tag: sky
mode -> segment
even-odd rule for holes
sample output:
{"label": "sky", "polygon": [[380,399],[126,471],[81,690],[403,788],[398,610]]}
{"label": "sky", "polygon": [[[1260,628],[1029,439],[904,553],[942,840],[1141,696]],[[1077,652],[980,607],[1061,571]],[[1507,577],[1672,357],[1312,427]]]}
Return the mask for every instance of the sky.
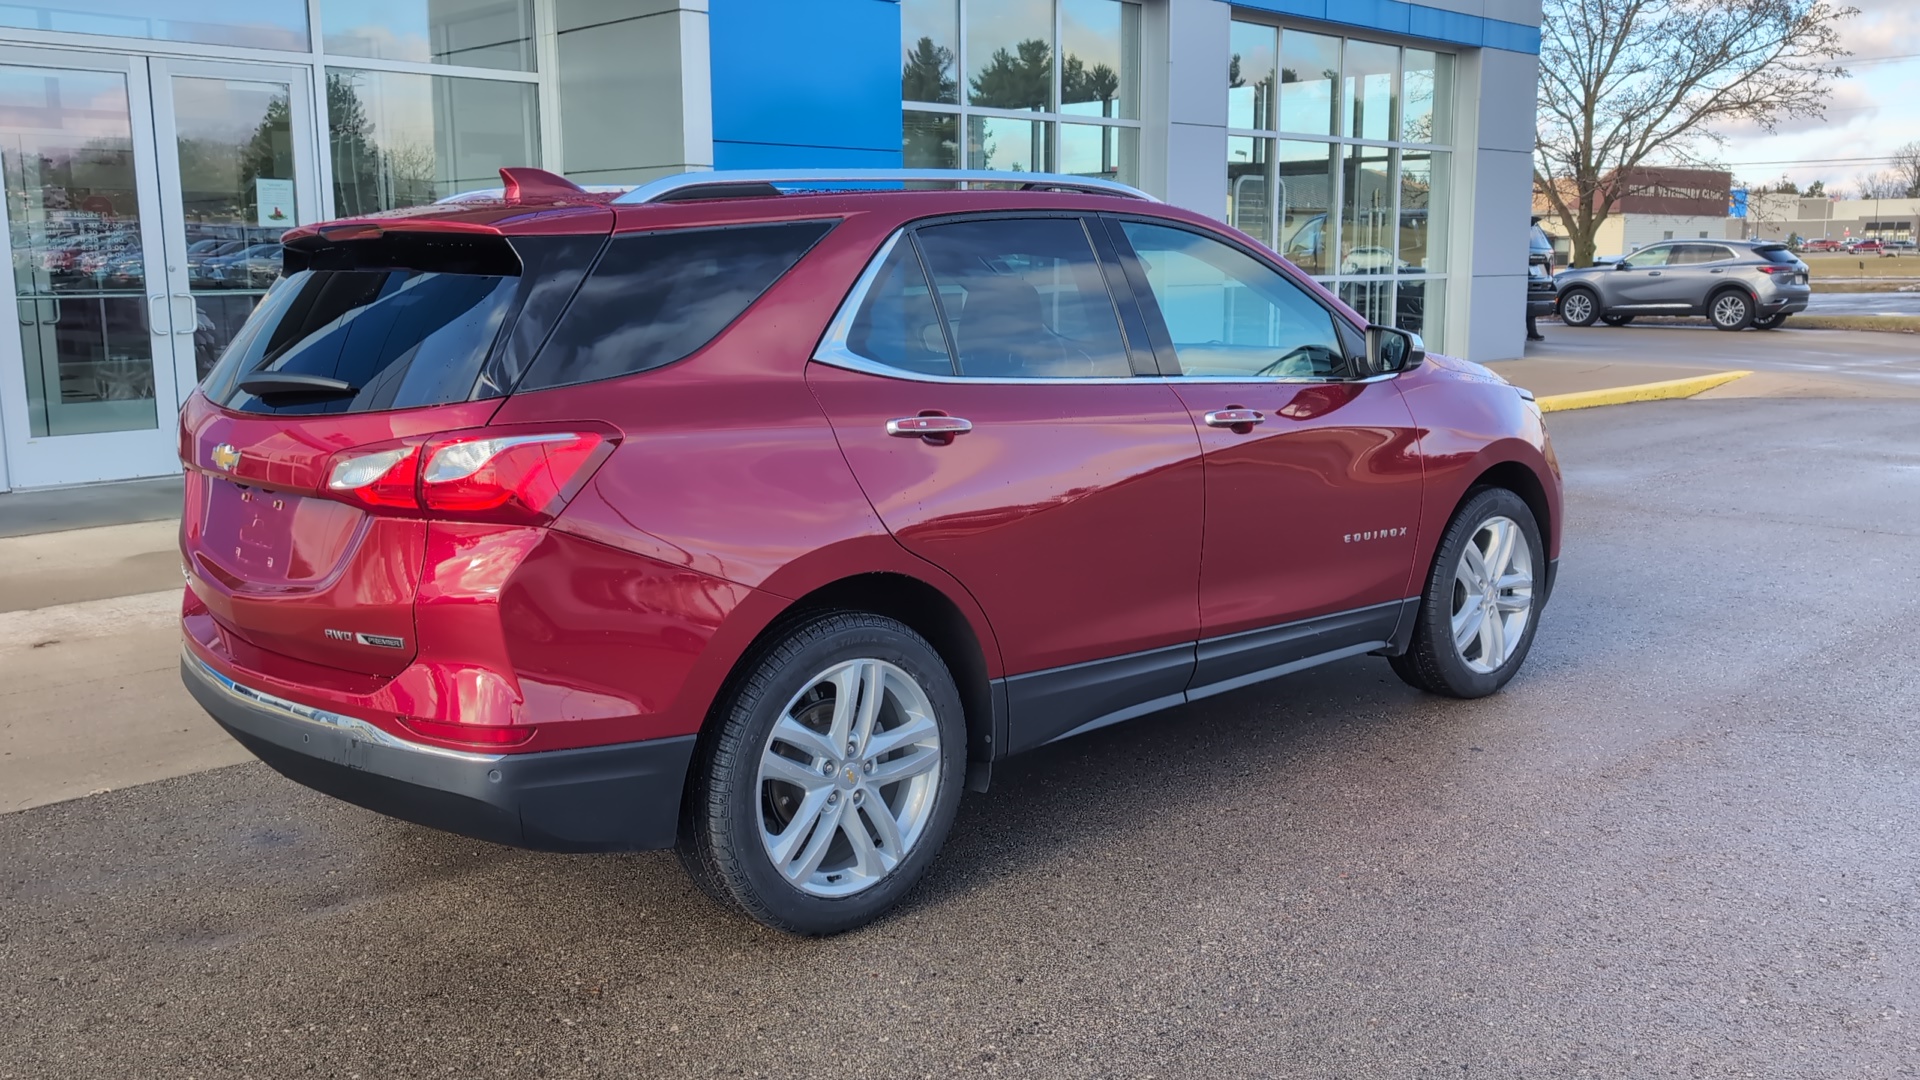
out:
{"label": "sky", "polygon": [[1920,0],[1835,0],[1860,9],[1860,14],[1842,22],[1842,41],[1854,55],[1841,61],[1852,77],[1835,83],[1824,119],[1789,120],[1780,124],[1773,135],[1747,125],[1722,131],[1728,140],[1716,153],[1702,147],[1708,156],[1719,156],[1739,180],[1755,183],[1777,182],[1783,175],[1804,188],[1815,180],[1824,180],[1829,193],[1849,194],[1860,174],[1888,168],[1885,158],[1899,145],[1920,140]]}

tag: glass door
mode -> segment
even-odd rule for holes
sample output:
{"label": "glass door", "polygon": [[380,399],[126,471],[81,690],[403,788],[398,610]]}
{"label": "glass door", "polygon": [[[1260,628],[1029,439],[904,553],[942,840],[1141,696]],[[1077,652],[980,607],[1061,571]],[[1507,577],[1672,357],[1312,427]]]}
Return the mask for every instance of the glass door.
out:
{"label": "glass door", "polygon": [[281,270],[280,237],[290,226],[319,218],[318,182],[313,144],[310,77],[306,69],[239,63],[154,59],[151,68],[162,202],[168,211],[164,228],[168,271],[165,289],[174,345],[176,405],[181,404],[205,375]]}
{"label": "glass door", "polygon": [[15,332],[0,325],[0,420],[11,487],[32,487],[161,474],[175,469],[172,424],[177,405],[170,312],[162,295],[165,269],[146,61],[140,58],[0,46],[0,180],[10,257],[0,269],[0,285],[13,297]]}

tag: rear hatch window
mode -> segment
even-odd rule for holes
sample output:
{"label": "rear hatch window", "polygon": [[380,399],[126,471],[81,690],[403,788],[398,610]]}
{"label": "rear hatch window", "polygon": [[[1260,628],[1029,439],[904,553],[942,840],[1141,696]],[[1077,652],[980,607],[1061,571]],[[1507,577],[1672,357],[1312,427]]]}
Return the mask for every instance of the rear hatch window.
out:
{"label": "rear hatch window", "polygon": [[570,296],[604,238],[598,235],[521,238],[398,232],[373,239],[287,249],[285,273],[270,289],[203,385],[209,400],[238,412],[295,415],[351,413],[416,408],[505,394],[521,374],[509,330],[530,295],[557,308]]}
{"label": "rear hatch window", "polygon": [[1755,247],[1754,254],[1764,260],[1775,264],[1788,265],[1795,265],[1801,260],[1786,246]]}

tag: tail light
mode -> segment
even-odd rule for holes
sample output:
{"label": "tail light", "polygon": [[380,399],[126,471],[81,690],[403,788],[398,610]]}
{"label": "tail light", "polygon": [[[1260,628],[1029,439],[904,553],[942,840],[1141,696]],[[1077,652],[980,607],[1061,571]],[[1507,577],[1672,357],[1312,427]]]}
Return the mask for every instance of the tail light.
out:
{"label": "tail light", "polygon": [[558,514],[617,442],[609,434],[593,431],[551,431],[504,433],[496,429],[483,432],[451,433],[419,441],[356,448],[336,454],[329,463],[324,494],[373,509],[399,510],[512,524],[544,524]]}
{"label": "tail light", "polygon": [[1764,274],[1770,275],[1783,274],[1790,274],[1798,272],[1797,267],[1774,264],[1767,264],[1757,268]]}

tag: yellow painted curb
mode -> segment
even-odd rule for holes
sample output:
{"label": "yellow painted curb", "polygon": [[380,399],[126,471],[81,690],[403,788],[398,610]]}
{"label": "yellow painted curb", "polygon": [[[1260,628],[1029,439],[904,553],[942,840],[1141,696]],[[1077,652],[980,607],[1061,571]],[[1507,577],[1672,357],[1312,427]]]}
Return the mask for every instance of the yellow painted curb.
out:
{"label": "yellow painted curb", "polygon": [[1562,411],[1626,403],[1690,397],[1753,373],[1746,370],[1735,370],[1695,377],[1538,397],[1537,404],[1543,412]]}

